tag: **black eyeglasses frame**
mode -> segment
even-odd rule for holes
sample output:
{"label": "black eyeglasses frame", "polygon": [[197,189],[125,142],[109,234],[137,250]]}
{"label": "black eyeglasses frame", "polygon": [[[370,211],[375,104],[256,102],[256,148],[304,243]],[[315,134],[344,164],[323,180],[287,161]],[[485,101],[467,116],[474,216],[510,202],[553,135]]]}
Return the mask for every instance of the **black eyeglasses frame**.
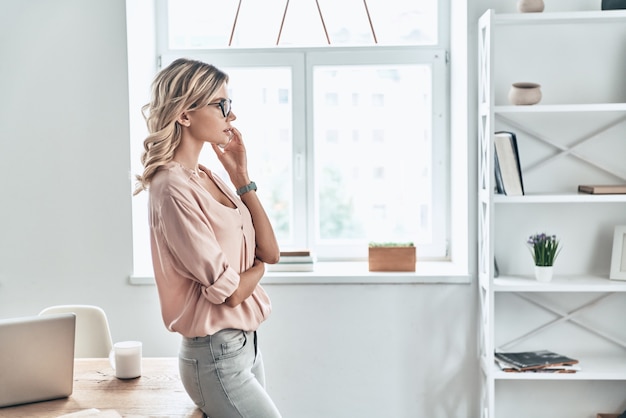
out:
{"label": "black eyeglasses frame", "polygon": [[230,115],[232,108],[232,100],[229,98],[224,98],[219,101],[220,102],[214,102],[206,104],[209,106],[213,105],[218,106],[219,106],[221,111],[224,118],[226,118]]}

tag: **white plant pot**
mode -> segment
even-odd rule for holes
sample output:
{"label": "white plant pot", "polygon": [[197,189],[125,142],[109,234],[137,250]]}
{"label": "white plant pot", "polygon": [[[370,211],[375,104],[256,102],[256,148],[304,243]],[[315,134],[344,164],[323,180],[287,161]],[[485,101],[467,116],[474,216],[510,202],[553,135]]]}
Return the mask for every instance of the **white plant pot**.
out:
{"label": "white plant pot", "polygon": [[535,276],[536,280],[542,282],[548,282],[552,280],[553,274],[553,266],[534,266]]}
{"label": "white plant pot", "polygon": [[543,12],[545,5],[543,0],[518,0],[517,7],[519,12],[523,13],[536,12]]}
{"label": "white plant pot", "polygon": [[536,83],[528,82],[516,82],[511,85],[508,96],[509,102],[514,105],[533,105],[539,103],[542,98],[541,85]]}

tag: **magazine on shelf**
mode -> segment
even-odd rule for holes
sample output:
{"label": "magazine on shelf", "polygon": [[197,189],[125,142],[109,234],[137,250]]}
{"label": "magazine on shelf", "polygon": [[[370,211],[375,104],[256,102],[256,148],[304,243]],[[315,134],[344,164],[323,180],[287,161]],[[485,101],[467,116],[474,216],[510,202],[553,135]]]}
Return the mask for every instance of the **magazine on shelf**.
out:
{"label": "magazine on shelf", "polygon": [[495,357],[495,362],[501,370],[505,372],[518,373],[575,373],[581,370],[581,366],[577,364],[571,365],[551,365],[533,369],[521,370],[517,367],[509,363],[499,359]]}
{"label": "magazine on shelf", "polygon": [[494,158],[494,164],[496,189],[496,193],[514,196],[524,195],[524,191],[521,167],[516,137],[515,133],[506,131],[499,131],[494,133],[494,145],[495,149]]}
{"label": "magazine on shelf", "polygon": [[579,360],[548,350],[540,350],[538,351],[516,352],[495,352],[494,356],[497,361],[506,363],[514,369],[518,371],[536,371],[540,369],[559,369],[564,370],[569,369],[576,372],[575,368],[565,367],[566,366],[573,366],[579,363]]}

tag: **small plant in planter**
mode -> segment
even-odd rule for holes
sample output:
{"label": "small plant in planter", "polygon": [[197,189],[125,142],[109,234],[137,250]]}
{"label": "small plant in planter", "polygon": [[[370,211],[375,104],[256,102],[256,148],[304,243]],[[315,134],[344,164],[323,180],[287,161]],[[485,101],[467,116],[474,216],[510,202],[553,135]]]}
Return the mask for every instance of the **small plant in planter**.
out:
{"label": "small plant in planter", "polygon": [[527,243],[530,247],[532,257],[534,261],[535,267],[534,266],[536,280],[543,282],[547,282],[552,280],[554,262],[560,251],[559,241],[557,240],[556,235],[548,235],[544,233],[541,233],[530,236]]}
{"label": "small plant in planter", "polygon": [[368,249],[368,257],[369,271],[385,271],[408,272],[414,272],[416,269],[416,248],[412,242],[370,242]]}
{"label": "small plant in planter", "polygon": [[559,245],[556,235],[548,235],[544,233],[541,233],[530,236],[527,243],[530,247],[535,266],[545,267],[548,266],[552,266],[561,249]]}

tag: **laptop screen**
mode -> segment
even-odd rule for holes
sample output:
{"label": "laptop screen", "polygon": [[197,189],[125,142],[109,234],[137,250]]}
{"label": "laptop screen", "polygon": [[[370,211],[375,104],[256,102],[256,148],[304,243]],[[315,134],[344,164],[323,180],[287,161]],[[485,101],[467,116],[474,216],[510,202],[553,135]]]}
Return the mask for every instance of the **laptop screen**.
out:
{"label": "laptop screen", "polygon": [[71,313],[3,319],[0,319],[0,407],[54,399],[70,396],[73,386],[75,324],[75,314]]}

